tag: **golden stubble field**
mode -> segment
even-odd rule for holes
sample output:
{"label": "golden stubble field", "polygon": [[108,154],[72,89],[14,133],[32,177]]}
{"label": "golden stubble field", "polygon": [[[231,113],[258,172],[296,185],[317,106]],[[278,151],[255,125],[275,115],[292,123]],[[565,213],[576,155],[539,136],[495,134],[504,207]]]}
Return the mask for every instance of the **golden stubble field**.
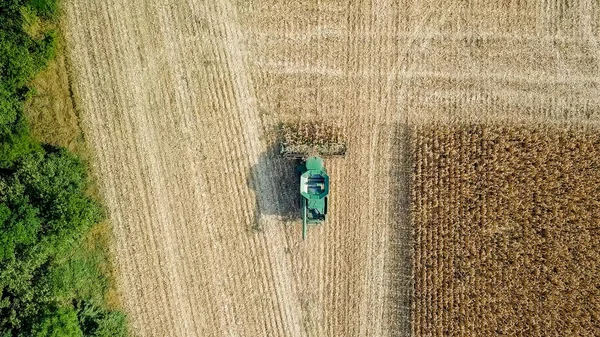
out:
{"label": "golden stubble field", "polygon": [[[566,2],[458,1],[182,1],[65,0],[65,27],[76,102],[87,139],[95,155],[95,167],[115,235],[113,246],[125,309],[129,312],[133,335],[148,336],[409,336],[412,287],[410,226],[407,213],[409,168],[405,126],[431,121],[447,122],[476,121],[547,123],[596,123],[600,117],[598,28],[600,7],[595,1]],[[295,209],[293,167],[275,154],[273,130],[279,122],[322,120],[340,125],[347,137],[349,151],[346,158],[326,162],[332,179],[329,220],[323,227],[311,228],[307,242],[301,242],[299,223],[290,217]]]}

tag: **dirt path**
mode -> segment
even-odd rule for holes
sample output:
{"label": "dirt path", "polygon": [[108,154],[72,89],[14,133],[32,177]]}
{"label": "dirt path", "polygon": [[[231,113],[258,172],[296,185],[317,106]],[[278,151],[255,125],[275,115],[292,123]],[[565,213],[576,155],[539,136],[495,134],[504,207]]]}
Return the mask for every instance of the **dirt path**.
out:
{"label": "dirt path", "polygon": [[[66,0],[66,32],[74,76],[74,87],[88,140],[96,154],[96,168],[115,233],[114,245],[124,302],[136,336],[401,336],[409,335],[412,288],[407,186],[406,125],[428,121],[455,121],[478,120],[548,122],[600,120],[598,31],[598,5],[591,1],[567,8],[552,0],[536,5],[491,2],[477,6],[465,1],[335,1],[331,0],[281,1],[101,1]],[[288,218],[296,210],[292,166],[275,155],[272,129],[281,121],[328,120],[342,125],[347,135],[349,151],[346,159],[326,162],[332,178],[330,217],[325,225],[310,229],[308,242],[301,242],[299,222]]]}

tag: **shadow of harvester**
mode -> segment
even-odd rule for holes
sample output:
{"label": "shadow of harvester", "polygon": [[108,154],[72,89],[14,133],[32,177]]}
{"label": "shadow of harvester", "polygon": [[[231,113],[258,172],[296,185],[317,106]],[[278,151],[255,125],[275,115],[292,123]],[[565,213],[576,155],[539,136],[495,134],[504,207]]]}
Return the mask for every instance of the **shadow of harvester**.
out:
{"label": "shadow of harvester", "polygon": [[412,228],[410,214],[410,184],[412,173],[412,151],[411,140],[415,131],[413,127],[405,124],[392,125],[390,156],[390,175],[393,179],[390,185],[390,196],[393,201],[390,205],[390,212],[392,221],[389,238],[387,265],[386,269],[390,276],[389,293],[389,313],[392,318],[390,330],[394,336],[408,335],[411,330],[411,311],[413,296],[412,256],[414,228]]}
{"label": "shadow of harvester", "polygon": [[296,160],[287,159],[280,156],[278,144],[273,144],[269,149],[261,154],[257,163],[251,167],[248,177],[248,186],[255,191],[256,197],[256,216],[252,230],[256,231],[262,229],[260,220],[266,217],[283,221],[287,221],[299,218],[300,212],[300,196],[298,187],[300,175],[295,168],[300,162]]}

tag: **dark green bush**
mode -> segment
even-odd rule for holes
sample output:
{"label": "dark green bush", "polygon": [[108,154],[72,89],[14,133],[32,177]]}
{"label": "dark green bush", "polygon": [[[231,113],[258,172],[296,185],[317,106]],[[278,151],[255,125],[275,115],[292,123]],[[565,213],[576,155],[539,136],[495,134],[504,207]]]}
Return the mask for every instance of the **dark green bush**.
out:
{"label": "dark green bush", "polygon": [[45,19],[53,19],[57,17],[58,11],[58,7],[57,0],[29,0],[29,6],[36,11],[37,14]]}
{"label": "dark green bush", "polygon": [[108,311],[88,301],[81,301],[76,304],[81,329],[84,333],[85,336],[102,337],[123,337],[127,336],[125,315],[119,312],[112,311]]}
{"label": "dark green bush", "polygon": [[32,245],[41,241],[50,246],[57,252],[62,248],[64,243],[77,238],[86,230],[101,219],[100,207],[84,194],[87,187],[87,180],[85,168],[79,159],[65,150],[46,146],[43,150],[34,151],[22,156],[11,169],[0,176],[0,185],[5,186],[0,193],[0,200],[5,209],[6,219],[2,225],[1,241],[6,243],[1,258],[6,259],[20,258],[30,249],[36,248]]}
{"label": "dark green bush", "polygon": [[31,337],[82,337],[84,336],[80,328],[76,311],[72,308],[60,307],[50,307],[39,316],[39,321],[32,325]]}

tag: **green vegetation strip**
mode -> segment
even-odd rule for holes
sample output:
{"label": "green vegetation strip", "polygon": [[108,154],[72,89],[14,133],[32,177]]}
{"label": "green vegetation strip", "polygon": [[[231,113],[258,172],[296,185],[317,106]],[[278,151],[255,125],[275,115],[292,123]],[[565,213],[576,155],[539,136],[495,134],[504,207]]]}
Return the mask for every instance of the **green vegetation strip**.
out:
{"label": "green vegetation strip", "polygon": [[32,136],[23,111],[24,102],[35,92],[29,85],[34,76],[45,68],[56,52],[56,44],[57,0],[2,0],[0,4],[0,290],[0,336],[127,336],[125,315],[107,304],[107,292],[110,288],[110,263],[105,241],[95,239],[108,236],[95,233],[108,230],[97,223],[103,219],[101,206],[86,193],[90,185],[84,164],[76,155],[61,147],[41,143]]}

